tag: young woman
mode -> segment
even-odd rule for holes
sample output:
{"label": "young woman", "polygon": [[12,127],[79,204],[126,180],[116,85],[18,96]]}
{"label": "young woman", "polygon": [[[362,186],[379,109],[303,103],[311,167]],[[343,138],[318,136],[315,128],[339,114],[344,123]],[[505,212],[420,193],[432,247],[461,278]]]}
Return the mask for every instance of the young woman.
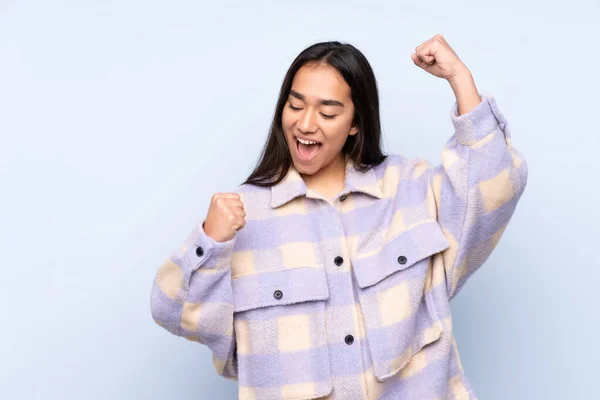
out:
{"label": "young woman", "polygon": [[371,67],[361,52],[351,45],[337,42],[318,43],[304,50],[292,63],[283,82],[269,136],[256,169],[234,193],[213,194],[207,215],[180,248],[176,249],[158,270],[152,292],[152,314],[155,321],[170,332],[210,347],[218,374],[239,381],[239,399],[476,399],[462,368],[453,334],[449,303],[468,279],[488,258],[509,222],[527,182],[527,166],[522,155],[512,146],[507,123],[492,97],[479,95],[470,72],[440,34],[417,47],[411,59],[419,68],[448,81],[457,99],[450,112],[454,132],[441,152],[442,164],[434,167],[425,161],[382,152],[377,84]]}

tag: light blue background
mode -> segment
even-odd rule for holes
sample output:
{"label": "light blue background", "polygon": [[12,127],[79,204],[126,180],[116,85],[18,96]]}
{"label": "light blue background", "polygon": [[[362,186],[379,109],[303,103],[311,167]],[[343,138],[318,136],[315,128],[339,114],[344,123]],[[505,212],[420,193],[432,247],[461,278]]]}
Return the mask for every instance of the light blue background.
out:
{"label": "light blue background", "polygon": [[172,335],[154,323],[150,314],[150,291],[156,269],[206,214],[211,193],[231,190],[249,175],[263,145],[284,73],[296,54],[315,41],[337,39],[355,44],[370,60],[379,82],[385,150],[439,162],[439,152],[451,133],[450,110],[455,98],[448,84],[416,67],[409,57],[417,45],[441,32],[472,72],[480,93],[493,95],[510,124],[514,144],[525,156],[529,166],[529,184],[508,229],[493,255],[453,302],[456,334],[465,369],[480,399],[588,399],[597,396],[600,261],[597,229],[600,219],[598,102],[599,98],[597,1],[543,2],[539,1],[465,2],[356,2],[348,1],[248,2],[146,1],[0,1],[0,245],[2,254],[0,356],[0,397],[4,399],[231,399],[237,397],[237,384],[215,375],[208,349]]}

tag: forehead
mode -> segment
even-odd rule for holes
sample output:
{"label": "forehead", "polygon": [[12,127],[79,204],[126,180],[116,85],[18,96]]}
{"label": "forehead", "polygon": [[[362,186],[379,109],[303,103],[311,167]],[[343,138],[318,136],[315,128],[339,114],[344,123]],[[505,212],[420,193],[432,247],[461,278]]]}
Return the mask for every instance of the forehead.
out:
{"label": "forehead", "polygon": [[351,92],[350,88],[341,75],[335,68],[325,65],[309,65],[303,66],[297,71],[292,83],[292,90],[300,93],[306,97],[309,102],[312,99],[334,99],[342,101],[349,101]]}

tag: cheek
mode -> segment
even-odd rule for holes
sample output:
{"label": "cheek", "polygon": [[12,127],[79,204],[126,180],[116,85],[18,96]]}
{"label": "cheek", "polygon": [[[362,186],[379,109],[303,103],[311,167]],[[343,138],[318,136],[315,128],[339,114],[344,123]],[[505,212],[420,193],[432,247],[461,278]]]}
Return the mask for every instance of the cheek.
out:
{"label": "cheek", "polygon": [[284,110],[283,114],[282,115],[282,125],[285,131],[287,132],[294,124],[294,119],[292,115],[290,115],[290,113]]}
{"label": "cheek", "polygon": [[351,125],[350,121],[343,121],[341,120],[334,123],[330,124],[328,131],[330,137],[337,141],[345,141],[349,133]]}

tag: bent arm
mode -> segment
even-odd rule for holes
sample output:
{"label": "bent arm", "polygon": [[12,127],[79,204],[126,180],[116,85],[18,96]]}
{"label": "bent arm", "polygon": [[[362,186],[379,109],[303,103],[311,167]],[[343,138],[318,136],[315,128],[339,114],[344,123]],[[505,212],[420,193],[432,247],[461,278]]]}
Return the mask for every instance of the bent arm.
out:
{"label": "bent arm", "polygon": [[200,223],[197,228],[192,232],[182,246],[174,251],[158,270],[153,285],[151,299],[151,312],[155,322],[173,334],[201,343],[209,347],[213,354],[213,363],[217,372],[224,377],[237,378],[237,367],[235,347],[235,337],[233,327],[233,299],[231,281],[231,259],[235,238],[226,242],[216,242],[205,233]]}

